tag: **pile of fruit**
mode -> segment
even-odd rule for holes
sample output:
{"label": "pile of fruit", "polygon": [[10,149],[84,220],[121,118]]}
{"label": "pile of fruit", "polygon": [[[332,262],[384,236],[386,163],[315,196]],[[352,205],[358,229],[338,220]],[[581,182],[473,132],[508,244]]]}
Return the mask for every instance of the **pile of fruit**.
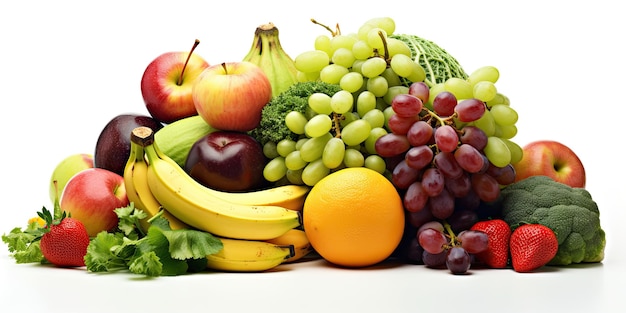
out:
{"label": "pile of fruit", "polygon": [[598,207],[586,190],[584,166],[573,151],[557,141],[541,140],[522,147],[514,142],[518,117],[507,96],[495,87],[501,73],[491,65],[467,73],[455,58],[433,42],[411,34],[397,34],[394,19],[384,17],[367,20],[354,33],[344,34],[321,24],[330,34],[315,37],[314,49],[297,54],[293,59],[282,49],[277,28],[271,24],[257,27],[251,49],[241,61],[211,65],[193,52],[199,43],[197,39],[189,52],[166,52],[149,63],[141,79],[141,92],[149,115],[123,114],[113,117],[96,140],[95,154],[70,155],[56,166],[50,181],[50,197],[55,209],[38,212],[25,228],[17,227],[1,237],[18,263],[41,262],[63,267],[83,267],[92,272],[126,271],[147,276],[176,275],[207,270],[246,272],[266,271],[286,263],[323,259],[338,266],[361,268],[389,260],[447,270],[455,274],[467,273],[471,267],[510,268],[518,272],[529,272],[545,266],[603,261],[606,235],[600,226]]}

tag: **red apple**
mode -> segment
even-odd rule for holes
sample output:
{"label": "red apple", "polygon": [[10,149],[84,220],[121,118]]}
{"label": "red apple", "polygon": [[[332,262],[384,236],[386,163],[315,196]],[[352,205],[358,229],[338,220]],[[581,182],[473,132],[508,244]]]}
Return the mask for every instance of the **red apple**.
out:
{"label": "red apple", "polygon": [[193,52],[199,43],[197,39],[190,52],[170,52],[164,53],[156,58],[148,65],[143,74],[141,81],[141,92],[147,109],[151,116],[157,120],[164,123],[170,123],[185,117],[197,115],[192,96],[192,88],[195,81],[204,70],[209,67],[208,62]]}
{"label": "red apple", "polygon": [[121,175],[105,169],[97,168],[90,168],[79,172],[72,177],[67,183],[61,195],[60,204],[61,209],[69,213],[72,217],[81,221],[87,230],[88,234],[92,237],[103,231],[109,231],[116,227],[118,223],[118,218],[113,209],[129,206],[129,201],[125,188],[124,179]]}
{"label": "red apple", "polygon": [[260,122],[262,109],[270,100],[272,96],[272,91],[269,79],[260,67],[250,62],[243,61],[226,63],[208,67],[196,81],[192,91],[194,104],[199,115],[210,125],[221,130],[246,132],[256,128]]}
{"label": "red apple", "polygon": [[264,183],[263,170],[267,161],[260,143],[251,136],[241,132],[225,131],[218,131],[207,135],[201,138],[192,145],[184,168],[195,180],[208,187],[225,191],[241,191],[253,189]]}
{"label": "red apple", "polygon": [[572,149],[560,142],[548,140],[541,140],[529,143],[523,147],[523,156],[520,161],[513,165],[516,172],[516,181],[518,181],[531,176],[542,175],[550,177],[556,181],[566,184],[572,187],[585,187],[586,179],[585,169],[582,162]]}

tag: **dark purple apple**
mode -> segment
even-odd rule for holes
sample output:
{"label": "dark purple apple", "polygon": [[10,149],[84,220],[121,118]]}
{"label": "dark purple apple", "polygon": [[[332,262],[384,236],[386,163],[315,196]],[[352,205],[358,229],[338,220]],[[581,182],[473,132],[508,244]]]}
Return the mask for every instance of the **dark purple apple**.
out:
{"label": "dark purple apple", "polygon": [[242,191],[254,189],[261,186],[265,181],[263,175],[263,170],[266,164],[267,160],[263,152],[261,144],[248,134],[232,131],[217,131],[209,134],[201,138],[193,144],[186,160],[185,171],[197,181],[206,186],[215,189],[225,191]]}
{"label": "dark purple apple", "polygon": [[95,149],[94,158],[94,167],[107,169],[118,174],[123,175],[124,168],[130,155],[130,136],[133,129],[140,126],[146,126],[156,131],[164,126],[155,119],[149,116],[136,114],[120,114],[109,121],[102,130],[98,138]]}

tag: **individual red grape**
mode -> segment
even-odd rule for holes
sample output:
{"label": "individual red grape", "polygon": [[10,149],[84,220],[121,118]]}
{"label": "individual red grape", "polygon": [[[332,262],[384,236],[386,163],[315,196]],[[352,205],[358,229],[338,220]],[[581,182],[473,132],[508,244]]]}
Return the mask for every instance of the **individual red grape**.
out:
{"label": "individual red grape", "polygon": [[415,96],[420,99],[422,103],[426,103],[429,99],[430,95],[430,90],[428,86],[425,82],[413,82],[409,87],[408,94]]}
{"label": "individual red grape", "polygon": [[513,165],[509,164],[504,167],[498,167],[490,163],[486,173],[495,178],[497,182],[501,185],[507,185],[511,184],[515,181],[516,175],[515,169]]}
{"label": "individual red grape", "polygon": [[466,273],[469,269],[471,265],[471,259],[469,254],[464,248],[460,247],[453,247],[448,250],[446,258],[446,267],[454,274],[462,274]]}
{"label": "individual red grape", "polygon": [[472,146],[468,144],[461,144],[454,153],[454,157],[457,162],[461,168],[470,173],[476,173],[481,171],[485,166],[485,159],[482,153]]}
{"label": "individual red grape", "polygon": [[406,136],[393,133],[387,133],[377,139],[374,145],[374,150],[375,148],[377,154],[382,157],[391,157],[399,155],[407,151],[411,146]]}
{"label": "individual red grape", "polygon": [[463,169],[459,165],[454,157],[454,154],[451,152],[440,152],[433,157],[433,161],[436,167],[442,172],[445,177],[450,178],[457,178],[463,174]]}
{"label": "individual red grape", "polygon": [[416,212],[422,210],[426,205],[428,201],[429,197],[427,193],[423,189],[421,182],[416,181],[409,185],[403,197],[403,201],[404,207],[407,211],[412,212]]}
{"label": "individual red grape", "polygon": [[413,168],[418,169],[423,169],[432,162],[433,158],[433,152],[430,147],[424,145],[419,146],[415,146],[409,149],[405,154],[405,158],[407,165]]}
{"label": "individual red grape", "polygon": [[422,261],[424,265],[430,268],[442,268],[445,266],[447,255],[448,254],[447,250],[437,254],[433,254],[428,252],[424,250],[423,254],[422,255]]}
{"label": "individual red grape", "polygon": [[406,135],[411,126],[418,120],[418,116],[408,117],[403,117],[395,113],[390,116],[388,123],[389,130],[393,133],[400,135]]}
{"label": "individual red grape", "polygon": [[448,241],[448,240],[444,233],[438,230],[431,228],[427,228],[422,231],[417,235],[420,246],[426,251],[430,253],[435,254],[443,252]]}
{"label": "individual red grape", "polygon": [[448,91],[439,92],[434,98],[432,103],[434,111],[440,116],[443,117],[451,116],[453,113],[454,115],[454,110],[458,102],[456,96],[452,93]]}
{"label": "individual red grape", "polygon": [[399,117],[413,118],[420,113],[423,107],[422,101],[417,97],[413,95],[407,94],[399,94],[392,98],[394,99],[391,102],[391,106],[396,115],[401,116]]}
{"label": "individual red grape", "polygon": [[425,169],[422,175],[421,182],[422,186],[424,190],[428,196],[433,197],[438,195],[444,190],[445,184],[445,180],[443,175],[440,170],[436,168],[431,167],[426,169]]}
{"label": "individual red grape", "polygon": [[444,227],[442,223],[438,221],[430,221],[423,224],[423,225],[418,228],[417,232],[418,236],[420,232],[426,229],[431,228],[437,230],[441,232],[444,232]]}
{"label": "individual red grape", "polygon": [[479,253],[487,249],[489,241],[488,236],[485,232],[480,231],[476,230],[464,230],[457,234],[457,238],[461,243],[461,247],[465,249],[468,253],[473,254]]}
{"label": "individual red grape", "polygon": [[435,142],[439,150],[445,152],[451,152],[455,150],[459,142],[459,138],[455,130],[452,126],[448,125],[442,125],[444,126],[437,127],[434,131],[434,136]]}
{"label": "individual red grape", "polygon": [[391,179],[392,183],[399,189],[407,189],[413,182],[417,181],[422,171],[412,168],[407,165],[405,161],[400,161],[396,166],[392,172]]}
{"label": "individual red grape", "polygon": [[468,194],[471,189],[471,182],[470,177],[467,173],[463,172],[459,177],[455,178],[445,177],[445,185],[446,189],[450,192],[453,197],[458,198],[463,197]]}
{"label": "individual red grape", "polygon": [[454,212],[451,216],[447,218],[447,222],[454,233],[458,233],[464,230],[470,229],[479,219],[478,214],[473,209],[459,208],[457,205]]}
{"label": "individual red grape", "polygon": [[487,136],[483,130],[475,126],[466,126],[461,129],[460,139],[461,143],[469,144],[475,148],[480,151],[483,150],[486,145],[488,140]]}
{"label": "individual red grape", "polygon": [[454,213],[455,209],[455,200],[449,192],[444,188],[437,196],[430,197],[428,202],[428,206],[433,216],[439,219],[446,219]]}
{"label": "individual red grape", "polygon": [[498,199],[500,192],[500,187],[498,183],[495,178],[488,174],[484,173],[476,173],[472,175],[471,180],[472,184],[472,188],[476,193],[481,200],[485,202],[492,202]]}
{"label": "individual red grape", "polygon": [[455,108],[455,112],[460,122],[470,122],[478,120],[484,113],[486,109],[485,103],[479,100],[474,98],[469,98],[471,99],[466,99],[462,100],[457,104]]}
{"label": "individual red grape", "polygon": [[414,122],[411,126],[407,131],[406,135],[408,140],[411,145],[415,147],[427,144],[431,141],[433,134],[433,129],[431,125],[424,121],[421,120]]}
{"label": "individual red grape", "polygon": [[408,210],[406,215],[410,226],[418,228],[420,227],[426,223],[433,220],[435,218],[432,214],[429,209],[425,209],[415,212],[409,212]]}

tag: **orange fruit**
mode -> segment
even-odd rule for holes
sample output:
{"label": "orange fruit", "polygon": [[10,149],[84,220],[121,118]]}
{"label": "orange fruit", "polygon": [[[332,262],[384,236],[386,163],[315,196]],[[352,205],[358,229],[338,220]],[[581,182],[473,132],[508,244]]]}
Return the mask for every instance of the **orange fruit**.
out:
{"label": "orange fruit", "polygon": [[403,235],[405,223],[405,217],[402,201],[398,192],[390,181],[380,173],[363,167],[345,168],[327,175],[312,187],[305,201],[303,211],[303,227],[312,246],[324,259],[334,264],[346,267],[363,267],[373,265],[382,261],[389,257],[399,244]]}

